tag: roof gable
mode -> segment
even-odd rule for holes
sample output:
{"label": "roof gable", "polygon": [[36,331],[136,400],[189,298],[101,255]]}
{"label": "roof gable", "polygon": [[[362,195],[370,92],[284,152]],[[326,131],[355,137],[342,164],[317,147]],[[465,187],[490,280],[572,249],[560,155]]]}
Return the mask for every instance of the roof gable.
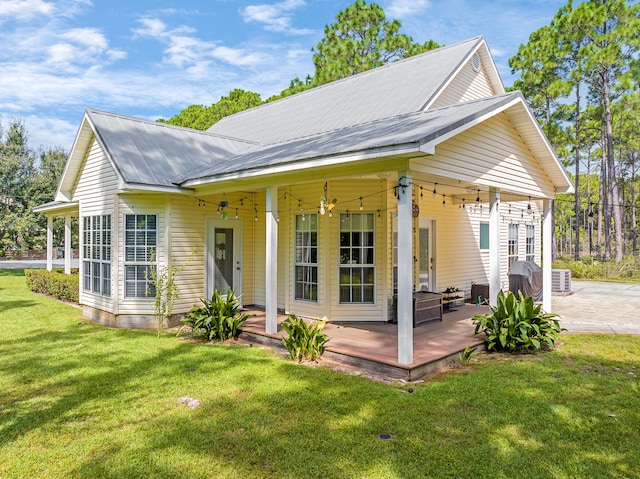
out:
{"label": "roof gable", "polygon": [[253,140],[263,144],[272,144],[376,120],[424,110],[434,101],[474,53],[478,52],[485,60],[490,70],[492,65],[496,75],[491,75],[496,93],[505,93],[483,37],[476,37],[469,40],[434,50],[317,87],[289,97],[223,118],[210,128],[209,132]]}

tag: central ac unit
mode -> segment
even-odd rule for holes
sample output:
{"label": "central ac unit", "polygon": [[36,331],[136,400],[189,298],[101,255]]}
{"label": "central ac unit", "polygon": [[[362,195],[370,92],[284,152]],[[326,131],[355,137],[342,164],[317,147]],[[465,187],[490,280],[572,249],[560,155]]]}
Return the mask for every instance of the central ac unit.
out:
{"label": "central ac unit", "polygon": [[552,269],[552,292],[557,292],[566,293],[571,292],[571,271],[564,269]]}

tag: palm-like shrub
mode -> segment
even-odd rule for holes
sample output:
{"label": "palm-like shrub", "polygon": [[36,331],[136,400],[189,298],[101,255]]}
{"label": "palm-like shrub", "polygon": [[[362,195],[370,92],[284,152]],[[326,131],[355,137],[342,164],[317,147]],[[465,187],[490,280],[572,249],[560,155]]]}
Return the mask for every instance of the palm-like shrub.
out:
{"label": "palm-like shrub", "polygon": [[289,315],[287,319],[282,323],[282,327],[289,336],[283,337],[282,341],[292,359],[300,361],[307,360],[316,360],[324,353],[324,345],[328,341],[328,337],[322,331],[327,320],[306,322],[297,315]]}
{"label": "palm-like shrub", "polygon": [[540,350],[543,346],[553,347],[561,331],[557,314],[541,312],[541,305],[534,305],[532,297],[525,297],[519,292],[519,300],[511,291],[506,296],[501,290],[498,294],[496,307],[490,307],[490,313],[473,316],[476,335],[480,330],[486,334],[485,342],[487,350],[518,352]]}
{"label": "palm-like shrub", "polygon": [[194,306],[187,314],[186,318],[182,319],[183,325],[181,331],[187,328],[191,330],[192,334],[200,336],[206,341],[222,341],[236,337],[240,332],[240,328],[248,318],[248,314],[242,314],[241,309],[240,300],[230,288],[225,298],[219,291],[215,290],[210,300],[202,300],[203,306]]}

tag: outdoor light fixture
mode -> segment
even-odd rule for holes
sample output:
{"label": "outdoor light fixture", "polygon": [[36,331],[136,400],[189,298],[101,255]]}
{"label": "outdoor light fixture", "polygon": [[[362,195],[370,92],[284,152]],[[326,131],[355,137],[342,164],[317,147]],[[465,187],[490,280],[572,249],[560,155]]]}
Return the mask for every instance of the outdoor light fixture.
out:
{"label": "outdoor light fixture", "polygon": [[480,204],[481,200],[480,199],[480,189],[477,190],[476,204]]}

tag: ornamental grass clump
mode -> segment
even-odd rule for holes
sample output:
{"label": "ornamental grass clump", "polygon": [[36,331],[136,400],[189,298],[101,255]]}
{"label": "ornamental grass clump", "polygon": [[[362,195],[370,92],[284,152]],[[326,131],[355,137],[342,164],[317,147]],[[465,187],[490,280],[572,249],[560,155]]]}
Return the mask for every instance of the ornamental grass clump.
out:
{"label": "ornamental grass clump", "polygon": [[315,361],[323,355],[324,351],[324,346],[329,338],[322,332],[327,320],[306,322],[297,315],[289,315],[287,319],[282,324],[282,328],[289,336],[281,338],[283,343],[289,353],[291,358],[300,362],[307,360]]}
{"label": "ornamental grass clump", "polygon": [[223,341],[237,337],[240,332],[240,328],[246,321],[249,315],[245,313],[241,313],[241,306],[239,297],[229,288],[225,297],[219,291],[215,290],[210,300],[202,299],[203,306],[194,306],[187,314],[186,318],[181,320],[184,324],[180,332],[188,328],[194,336],[200,336],[206,341]]}
{"label": "ornamental grass clump", "polygon": [[532,297],[524,297],[519,290],[519,300],[511,291],[506,295],[499,290],[496,307],[490,307],[491,312],[486,314],[473,316],[476,335],[481,331],[486,334],[485,342],[487,351],[528,352],[537,351],[544,347],[549,348],[553,347],[561,331],[557,314],[541,312],[541,305],[534,305]]}

